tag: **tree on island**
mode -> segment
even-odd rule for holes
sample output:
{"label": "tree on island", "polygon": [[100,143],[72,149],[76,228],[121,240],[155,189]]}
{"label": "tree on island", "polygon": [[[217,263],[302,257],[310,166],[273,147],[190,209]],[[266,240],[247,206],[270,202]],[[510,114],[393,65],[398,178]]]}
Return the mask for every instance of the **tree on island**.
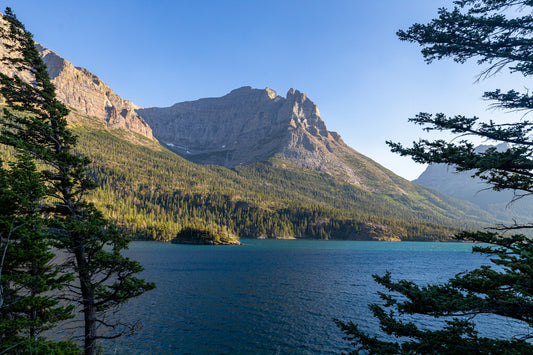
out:
{"label": "tree on island", "polygon": [[[0,73],[0,94],[8,104],[1,118],[0,143],[13,148],[16,153],[33,160],[43,168],[38,172],[44,183],[44,197],[38,201],[44,205],[39,208],[40,215],[47,216],[46,243],[42,245],[42,252],[50,253],[49,242],[66,255],[66,262],[60,266],[75,275],[75,279],[67,284],[69,293],[61,299],[80,305],[84,318],[84,354],[96,354],[98,339],[114,338],[133,331],[137,324],[122,323],[109,316],[128,300],[154,288],[154,284],[135,277],[143,269],[140,264],[122,255],[122,251],[128,247],[128,238],[106,220],[93,204],[86,200],[86,194],[97,186],[88,175],[89,160],[75,152],[76,138],[68,128],[66,117],[70,111],[55,97],[55,86],[51,83],[46,67],[37,50],[32,36],[8,7],[3,17],[5,24],[2,28],[0,38],[8,53],[2,60],[17,73],[30,74],[31,82],[25,82],[16,74],[10,76]],[[12,245],[7,250],[14,250]],[[9,275],[2,275],[2,280]]]}
{"label": "tree on island", "polygon": [[[532,334],[518,334],[508,339],[481,337],[475,328],[475,315],[490,314],[517,320],[533,328],[533,241],[518,232],[533,228],[533,223],[515,223],[508,225],[498,225],[487,231],[463,232],[456,236],[457,240],[487,243],[489,246],[474,246],[473,251],[491,256],[492,266],[483,266],[472,271],[459,274],[444,283],[421,286],[407,280],[393,281],[391,274],[374,277],[389,293],[378,293],[385,303],[369,305],[387,339],[369,335],[352,322],[335,321],[355,348],[353,354],[363,351],[372,354],[495,354],[499,353],[514,354],[533,353]],[[453,10],[440,9],[437,18],[426,24],[414,24],[406,31],[399,30],[398,35],[401,40],[419,43],[422,47],[422,53],[427,63],[449,57],[461,64],[472,58],[485,67],[480,75],[482,79],[505,70],[527,76],[533,75],[533,2],[524,0],[457,0]],[[442,140],[419,140],[409,148],[397,143],[387,142],[393,151],[422,163],[443,163],[455,166],[458,171],[469,171],[489,184],[496,191],[510,189],[515,192],[515,200],[533,194],[533,140],[531,136],[533,123],[525,119],[512,123],[483,122],[478,117],[448,116],[441,114],[420,113],[409,121],[422,126],[427,131],[448,131],[460,137],[469,136],[481,137],[490,141],[508,143],[507,151],[497,151],[494,147],[482,152],[476,152],[473,144],[465,139],[449,142]],[[496,90],[484,93],[484,99],[492,100],[495,107],[512,111],[533,109],[533,96],[526,92]],[[443,318],[446,324],[440,329],[423,329],[413,320],[412,315]]]}

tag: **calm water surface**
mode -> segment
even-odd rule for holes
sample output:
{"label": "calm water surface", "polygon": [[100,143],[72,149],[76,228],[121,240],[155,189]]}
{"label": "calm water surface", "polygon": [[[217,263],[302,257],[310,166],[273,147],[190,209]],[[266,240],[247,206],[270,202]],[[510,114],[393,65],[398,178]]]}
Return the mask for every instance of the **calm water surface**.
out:
{"label": "calm water surface", "polygon": [[367,307],[367,303],[379,301],[375,291],[381,290],[370,276],[390,270],[395,278],[406,278],[419,283],[436,282],[488,262],[486,257],[471,253],[471,244],[452,243],[382,242],[291,240],[244,240],[243,246],[197,246],[147,242],[132,242],[128,255],[144,264],[145,270],[143,277],[158,284],[156,289],[130,302],[120,314],[123,320],[141,319],[144,327],[133,336],[105,343],[105,353],[130,354],[331,354],[350,350],[331,318],[356,321],[365,329],[374,331],[379,328]]}

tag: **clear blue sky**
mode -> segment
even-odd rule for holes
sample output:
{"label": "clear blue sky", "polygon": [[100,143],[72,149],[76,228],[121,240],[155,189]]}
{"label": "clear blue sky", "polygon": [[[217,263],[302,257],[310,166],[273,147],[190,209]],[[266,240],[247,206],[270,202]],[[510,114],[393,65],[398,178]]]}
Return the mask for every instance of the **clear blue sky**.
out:
{"label": "clear blue sky", "polygon": [[483,92],[496,88],[522,88],[527,82],[504,73],[478,84],[473,83],[481,69],[473,63],[460,65],[448,60],[426,65],[417,45],[398,41],[394,32],[416,22],[426,22],[436,15],[438,7],[449,6],[452,0],[330,0],[272,0],[268,1],[240,0],[150,0],[14,0],[1,2],[1,7],[10,6],[38,41],[78,66],[84,67],[100,77],[120,96],[142,106],[168,106],[182,101],[221,96],[238,87],[248,85],[258,88],[270,87],[284,96],[290,87],[306,93],[317,105],[329,130],[339,132],[347,144],[405,178],[415,179],[425,167],[391,153],[385,143],[386,139],[408,144],[425,134],[419,129],[406,121],[420,111],[475,115],[499,120],[510,118],[501,112],[487,111],[487,103],[480,99]]}

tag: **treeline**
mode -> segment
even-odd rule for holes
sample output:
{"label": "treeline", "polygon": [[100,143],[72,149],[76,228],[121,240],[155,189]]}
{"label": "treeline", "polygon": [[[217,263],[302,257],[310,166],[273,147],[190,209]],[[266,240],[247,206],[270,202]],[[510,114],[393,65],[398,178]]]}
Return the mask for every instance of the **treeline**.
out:
{"label": "treeline", "polygon": [[[5,101],[6,107],[0,113],[0,142],[5,152],[0,161],[0,354],[75,354],[96,355],[99,351],[99,340],[116,338],[133,332],[137,327],[136,322],[128,323],[115,316],[125,302],[155,288],[154,284],[137,277],[143,269],[141,264],[123,255],[122,251],[127,248],[130,239],[116,228],[86,197],[98,186],[87,176],[89,161],[75,151],[76,139],[68,126],[67,117],[69,110],[56,99],[55,90],[30,33],[17,18],[9,7],[2,16],[3,26],[0,35],[0,45],[5,51],[2,62],[11,75],[0,72],[0,95]],[[52,336],[62,322],[69,322],[78,316],[83,325],[70,327],[70,340],[48,339],[45,332]],[[28,83],[19,78],[28,75]],[[71,339],[79,338],[83,346]]]}
{"label": "treeline", "polygon": [[226,227],[230,232],[242,238],[302,238],[325,239],[368,240],[374,239],[387,240],[444,240],[454,233],[456,229],[435,224],[410,222],[353,212],[349,214],[345,211],[330,208],[318,205],[305,205],[291,204],[284,208],[273,210],[253,205],[245,201],[235,200],[230,196],[216,192],[205,194],[184,194],[180,191],[173,192],[143,191],[117,192],[112,188],[104,186],[96,192],[95,197],[104,213],[117,222],[127,231],[137,238],[144,239],[166,240],[174,238],[182,228],[200,221],[207,225],[218,225]]}
{"label": "treeline", "polygon": [[108,131],[80,124],[76,130],[80,137],[78,149],[93,160],[90,173],[100,187],[93,193],[92,200],[105,214],[135,238],[144,239],[167,240],[174,238],[181,229],[192,224],[220,225],[241,238],[295,238],[344,239],[426,240],[444,240],[460,229],[472,225],[466,218],[462,219],[445,208],[440,215],[431,209],[436,203],[420,197],[406,201],[383,194],[373,194],[346,183],[340,182],[328,175],[289,165],[280,168],[275,160],[232,169],[215,166],[204,166],[193,164],[147,140],[133,144],[117,136],[121,131]]}
{"label": "treeline", "polygon": [[[480,226],[472,221],[472,216],[466,216],[456,212],[447,201],[431,200],[432,196],[420,196],[416,190],[409,196],[393,196],[369,193],[352,185],[340,182],[328,175],[292,166],[277,167],[280,162],[273,160],[233,169],[193,164],[172,153],[161,148],[157,143],[137,137],[141,142],[130,143],[120,130],[111,132],[101,128],[79,123],[73,129],[79,136],[78,150],[91,159],[90,174],[99,186],[90,197],[97,207],[135,239],[170,240],[184,227],[194,225],[218,225],[241,238],[302,238],[358,240],[446,240],[460,230]],[[2,154],[6,159],[11,153],[3,147]],[[435,206],[441,204],[443,209],[435,212]]]}

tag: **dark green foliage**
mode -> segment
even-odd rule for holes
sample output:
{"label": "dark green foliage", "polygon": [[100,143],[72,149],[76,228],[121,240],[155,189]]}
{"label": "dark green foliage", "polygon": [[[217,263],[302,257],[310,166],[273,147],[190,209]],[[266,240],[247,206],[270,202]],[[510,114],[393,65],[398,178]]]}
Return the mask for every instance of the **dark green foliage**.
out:
{"label": "dark green foliage", "polygon": [[[533,58],[530,52],[533,41],[531,37],[533,18],[530,11],[533,4],[528,1],[493,1],[465,0],[455,2],[458,7],[453,10],[439,9],[439,17],[427,25],[415,24],[406,31],[398,31],[400,39],[418,43],[423,47],[422,53],[428,62],[446,57],[450,57],[461,63],[471,58],[478,58],[478,63],[488,65],[481,75],[490,75],[507,68],[512,72],[518,72],[525,76],[533,75]],[[467,117],[460,115],[449,117],[441,113],[437,114],[420,113],[409,121],[422,126],[427,130],[449,131],[461,135],[471,135],[495,141],[509,143],[508,151],[499,152],[495,149],[490,149],[484,152],[475,152],[473,144],[465,140],[453,144],[442,140],[433,141],[423,140],[414,143],[412,148],[405,148],[401,144],[388,142],[394,152],[410,156],[416,161],[423,163],[446,163],[454,165],[460,171],[470,170],[497,190],[509,189],[515,190],[518,198],[533,192],[532,177],[533,161],[531,157],[533,142],[531,138],[533,123],[527,120],[511,123],[482,122],[478,117]],[[504,94],[500,90],[484,93],[485,98],[493,101],[493,107],[514,110],[531,110],[533,100],[528,92],[521,94],[513,89]]]}
{"label": "dark green foliage", "polygon": [[185,226],[171,242],[176,243],[206,244],[238,244],[238,238],[230,233],[227,229],[219,226],[211,225],[204,225],[204,223],[200,223],[195,225]]}
{"label": "dark green foliage", "polygon": [[[384,303],[370,305],[371,310],[380,323],[381,330],[390,337],[384,338],[369,335],[355,324],[335,320],[355,349],[352,353],[389,354],[532,354],[531,334],[515,334],[512,338],[506,339],[479,336],[475,326],[476,316],[483,314],[513,319],[533,328],[533,241],[521,234],[502,234],[514,230],[526,230],[532,228],[533,224],[516,221],[513,225],[498,225],[490,231],[464,232],[456,236],[457,240],[485,243],[474,247],[474,252],[488,255],[493,264],[457,275],[444,283],[421,286],[406,280],[394,281],[389,273],[383,276],[374,276],[375,280],[389,291],[378,294]],[[532,2],[508,0],[457,0],[454,10],[439,9],[439,18],[426,25],[416,24],[398,34],[401,39],[418,43],[423,47],[422,53],[428,62],[448,56],[460,63],[476,57],[479,64],[489,65],[479,77],[484,77],[508,68],[525,76],[533,75],[533,60],[531,54],[533,27]],[[415,161],[425,163],[443,163],[455,166],[458,171],[470,171],[497,190],[512,189],[515,193],[515,199],[527,196],[533,192],[532,123],[526,120],[513,123],[482,122],[479,118],[462,116],[448,117],[443,114],[420,113],[410,121],[423,126],[425,130],[448,131],[462,137],[470,135],[508,144],[507,151],[498,151],[494,148],[481,152],[476,152],[472,143],[464,140],[448,142],[444,140],[420,140],[408,149],[397,143],[388,142],[393,151],[412,157]],[[496,90],[485,94],[486,99],[494,100],[494,107],[515,110],[531,110],[533,101],[528,93],[521,94],[512,90],[506,93]],[[446,323],[439,329],[423,329],[416,323],[421,317],[442,318]],[[507,323],[499,319],[497,327]]]}
{"label": "dark green foliage", "polygon": [[[114,310],[129,299],[154,288],[153,284],[134,276],[143,269],[140,264],[121,255],[122,250],[127,249],[128,241],[125,235],[119,233],[84,196],[97,186],[88,175],[89,160],[74,152],[77,139],[67,126],[66,116],[70,111],[55,97],[55,87],[51,82],[46,68],[34,44],[32,36],[16,18],[9,8],[4,17],[9,27],[1,33],[1,37],[10,54],[2,60],[18,72],[13,78],[0,73],[0,92],[9,108],[4,110],[0,142],[27,156],[31,156],[43,165],[42,175],[45,184],[46,207],[42,210],[48,213],[49,232],[53,235],[55,246],[67,254],[67,262],[62,266],[76,273],[76,281],[68,284],[70,292],[66,297],[80,306],[84,316],[85,330],[83,335],[85,354],[95,354],[97,350],[97,339],[112,338],[133,331],[136,325],[132,325],[109,321],[107,315],[109,310]],[[31,77],[28,83],[18,77],[19,73]]]}
{"label": "dark green foliage", "polygon": [[80,355],[81,353],[80,349],[77,345],[70,341],[62,341],[54,342],[44,339],[38,339],[38,342],[26,348],[22,354],[43,354],[66,355]]}
{"label": "dark green foliage", "polygon": [[533,162],[531,155],[533,144],[531,140],[530,132],[533,127],[528,121],[522,121],[515,124],[505,124],[499,125],[492,122],[487,123],[477,122],[478,118],[469,119],[463,116],[447,117],[442,114],[433,115],[422,112],[410,121],[427,126],[426,130],[449,130],[456,134],[462,132],[510,144],[506,151],[498,151],[494,148],[490,148],[483,152],[476,152],[472,143],[463,140],[458,143],[449,143],[443,140],[432,141],[422,140],[415,142],[411,148],[404,148],[401,144],[388,142],[392,150],[401,154],[412,156],[413,160],[423,163],[446,163],[456,166],[457,171],[473,171],[473,175],[479,177],[498,191],[506,189],[515,190],[517,199],[533,192],[532,174]]}
{"label": "dark green foliage", "polygon": [[529,11],[532,4],[527,0],[463,0],[454,2],[457,6],[452,10],[440,9],[438,18],[433,20],[428,24],[414,24],[407,31],[399,30],[398,35],[401,40],[419,43],[423,47],[422,53],[427,62],[431,63],[434,59],[452,58],[459,63],[464,63],[469,59],[476,58],[478,64],[487,64],[488,66],[480,75],[487,76],[507,67],[513,72],[519,72],[526,76],[533,74],[533,59],[530,52],[533,40],[530,36],[533,22],[533,18]]}
{"label": "dark green foliage", "polygon": [[[384,305],[371,304],[370,308],[380,323],[382,331],[394,337],[397,341],[389,341],[370,336],[353,323],[336,322],[358,350],[366,350],[371,354],[455,354],[459,353],[478,354],[524,354],[533,353],[533,344],[526,341],[530,339],[530,334],[518,334],[511,340],[480,337],[475,329],[475,314],[492,314],[519,320],[533,327],[533,267],[532,269],[533,241],[523,236],[504,237],[492,232],[466,232],[456,236],[460,240],[487,243],[487,246],[476,246],[473,251],[493,256],[492,261],[496,266],[487,266],[457,275],[443,284],[420,286],[405,280],[393,281],[390,272],[383,276],[374,275],[374,279],[387,289],[389,293],[379,293]],[[440,330],[420,329],[415,322],[404,316],[414,314],[425,315],[446,319],[446,325]]]}
{"label": "dark green foliage", "polygon": [[405,182],[401,186],[407,194],[372,193],[324,174],[304,169],[276,159],[231,169],[215,166],[202,166],[191,163],[149,141],[144,141],[145,146],[128,142],[124,132],[107,130],[86,118],[78,116],[73,124],[79,139],[77,149],[92,160],[90,173],[99,186],[90,198],[104,214],[118,223],[122,229],[137,238],[171,240],[186,224],[200,220],[206,225],[220,225],[241,238],[255,238],[259,237],[278,238],[371,239],[377,238],[411,240],[445,240],[460,229],[474,226],[472,220],[483,222],[491,219],[466,203],[456,212],[457,203],[452,199]]}
{"label": "dark green foliage", "polygon": [[70,274],[62,273],[59,267],[53,264],[54,254],[51,250],[50,239],[44,220],[41,215],[41,202],[45,192],[42,176],[29,156],[19,153],[11,164],[5,167],[0,164],[0,352],[7,351],[11,353],[27,353],[42,346],[60,346],[39,336],[43,331],[51,328],[61,321],[72,317],[72,306],[63,306],[51,293],[62,289],[64,284],[72,279]]}

